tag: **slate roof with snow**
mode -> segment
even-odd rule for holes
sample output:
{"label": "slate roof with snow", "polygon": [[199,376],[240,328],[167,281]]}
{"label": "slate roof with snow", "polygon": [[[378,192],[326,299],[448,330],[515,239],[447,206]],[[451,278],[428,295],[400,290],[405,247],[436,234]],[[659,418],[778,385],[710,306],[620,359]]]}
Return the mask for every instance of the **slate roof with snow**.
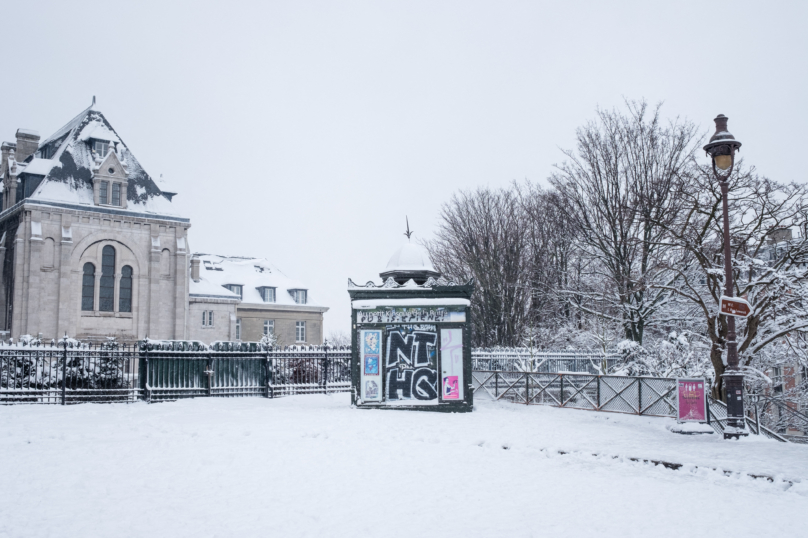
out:
{"label": "slate roof with snow", "polygon": [[[48,138],[41,142],[37,153],[22,163],[17,163],[18,173],[44,177],[26,200],[53,202],[75,206],[93,206],[93,168],[97,165],[92,150],[93,140],[101,140],[117,145],[117,154],[127,173],[128,181],[126,208],[113,208],[115,212],[141,213],[145,216],[173,216],[175,220],[188,220],[177,218],[171,203],[155,182],[143,168],[101,112],[91,106],[82,112]],[[94,207],[95,210],[110,211],[108,207]],[[35,156],[44,154],[51,157],[46,159]]]}
{"label": "slate roof with snow", "polygon": [[[287,276],[276,266],[265,258],[231,257],[207,254],[194,254],[201,260],[200,275],[200,283],[190,279],[189,292],[191,296],[231,298],[239,296],[223,286],[233,284],[242,286],[242,303],[277,306],[313,307],[324,311],[328,309],[313,301],[311,292],[305,284]],[[265,303],[258,289],[262,287],[276,288],[275,303]],[[296,304],[288,290],[307,290],[307,301],[305,305]]]}

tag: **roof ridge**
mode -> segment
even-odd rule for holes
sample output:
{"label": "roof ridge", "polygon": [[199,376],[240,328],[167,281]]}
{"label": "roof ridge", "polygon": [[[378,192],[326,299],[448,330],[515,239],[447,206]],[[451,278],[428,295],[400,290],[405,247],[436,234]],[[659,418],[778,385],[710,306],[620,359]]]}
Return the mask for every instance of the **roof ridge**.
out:
{"label": "roof ridge", "polygon": [[57,139],[66,133],[72,130],[87,114],[89,112],[93,110],[93,105],[91,105],[85,109],[73,118],[40,144],[40,147]]}

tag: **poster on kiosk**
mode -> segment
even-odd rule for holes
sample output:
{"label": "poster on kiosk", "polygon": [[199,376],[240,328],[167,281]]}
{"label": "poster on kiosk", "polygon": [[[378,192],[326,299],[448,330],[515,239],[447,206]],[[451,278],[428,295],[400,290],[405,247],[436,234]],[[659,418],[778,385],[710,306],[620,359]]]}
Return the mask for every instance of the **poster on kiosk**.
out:
{"label": "poster on kiosk", "polygon": [[[406,269],[393,269],[381,274],[385,281],[378,286],[371,282],[361,287],[349,281],[352,311],[352,405],[358,408],[388,408],[459,412],[472,411],[470,328],[470,299],[474,284],[460,285],[442,280],[428,262],[428,255],[414,251],[417,245],[408,244],[390,260],[394,266],[400,258],[405,260]],[[413,260],[425,260],[423,270],[414,265]]]}

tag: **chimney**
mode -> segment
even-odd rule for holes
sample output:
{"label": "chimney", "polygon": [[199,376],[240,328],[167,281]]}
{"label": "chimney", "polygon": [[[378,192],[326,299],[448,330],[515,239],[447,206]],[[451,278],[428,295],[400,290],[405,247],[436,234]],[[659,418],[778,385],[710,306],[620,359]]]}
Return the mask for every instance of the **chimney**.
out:
{"label": "chimney", "polygon": [[200,265],[201,261],[198,257],[194,256],[191,260],[191,277],[194,282],[200,282]]}
{"label": "chimney", "polygon": [[36,152],[39,146],[40,136],[38,132],[33,130],[19,128],[16,133],[16,137],[17,141],[16,146],[16,160],[21,163]]}

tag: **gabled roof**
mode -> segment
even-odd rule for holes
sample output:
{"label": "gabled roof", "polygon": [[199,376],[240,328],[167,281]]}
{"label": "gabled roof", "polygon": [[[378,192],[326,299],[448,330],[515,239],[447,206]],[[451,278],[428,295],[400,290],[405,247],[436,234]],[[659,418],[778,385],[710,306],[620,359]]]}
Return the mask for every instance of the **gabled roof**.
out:
{"label": "gabled roof", "polygon": [[29,199],[81,205],[92,205],[94,169],[97,165],[91,146],[93,140],[103,140],[117,145],[117,157],[125,165],[128,179],[127,207],[124,211],[162,215],[172,215],[176,213],[168,199],[138,161],[101,112],[90,106],[40,144],[39,149],[51,144],[55,145],[51,159],[35,158],[28,163],[18,163],[19,172],[45,176]]}

